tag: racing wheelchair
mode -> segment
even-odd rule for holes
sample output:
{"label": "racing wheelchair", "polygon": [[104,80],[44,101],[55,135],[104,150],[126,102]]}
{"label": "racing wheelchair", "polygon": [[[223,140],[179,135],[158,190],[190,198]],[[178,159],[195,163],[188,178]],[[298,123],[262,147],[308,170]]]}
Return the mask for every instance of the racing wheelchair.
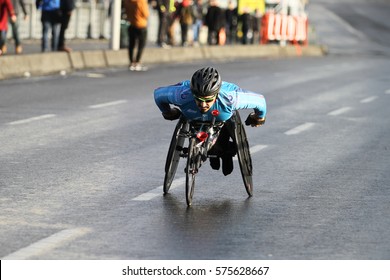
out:
{"label": "racing wheelchair", "polygon": [[248,196],[253,196],[252,166],[252,162],[248,143],[245,130],[238,111],[235,111],[232,117],[227,122],[216,122],[216,118],[219,114],[218,110],[212,110],[213,117],[211,122],[195,121],[188,121],[181,115],[175,128],[170,144],[166,160],[165,169],[165,175],[163,187],[163,191],[164,195],[168,193],[179,164],[180,158],[186,158],[186,165],[185,169],[186,177],[186,182],[185,186],[186,192],[186,200],[187,206],[191,206],[195,187],[195,178],[201,166],[208,158],[215,157],[210,151],[216,142],[223,126],[228,126],[234,144],[237,150],[238,160],[244,185]]}

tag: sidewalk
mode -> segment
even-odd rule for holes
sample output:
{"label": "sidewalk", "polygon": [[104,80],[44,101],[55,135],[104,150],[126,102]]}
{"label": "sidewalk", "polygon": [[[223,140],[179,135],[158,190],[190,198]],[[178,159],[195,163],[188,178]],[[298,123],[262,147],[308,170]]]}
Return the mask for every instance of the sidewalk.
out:
{"label": "sidewalk", "polygon": [[[110,42],[106,39],[75,39],[71,40],[67,40],[65,44],[74,51],[93,50],[101,50],[105,49],[108,50]],[[22,55],[25,54],[34,54],[41,53],[41,39],[23,39],[22,42],[23,51]],[[7,40],[7,46],[8,50],[6,55],[15,55],[15,48],[13,40]]]}
{"label": "sidewalk", "polygon": [[[110,49],[108,40],[89,39],[79,40],[68,40],[66,45],[74,50],[70,53],[62,52],[49,52],[41,53],[40,48],[40,40],[23,40],[23,46],[24,50],[22,54],[18,55],[14,55],[14,47],[11,41],[8,42],[8,49],[7,54],[0,56],[0,80],[4,79],[47,75],[75,71],[83,69],[88,69],[110,67],[127,67],[129,63],[127,49],[123,49],[116,51]],[[322,46],[315,45],[303,46],[299,46],[289,45],[282,47],[278,45],[237,45],[215,46],[183,47],[179,46],[168,49],[159,48],[149,43],[144,51],[143,60],[144,64],[149,65],[165,63],[190,62],[196,60],[203,60],[207,61],[214,60],[258,58],[275,57],[312,56],[321,56],[326,54],[326,49]]]}

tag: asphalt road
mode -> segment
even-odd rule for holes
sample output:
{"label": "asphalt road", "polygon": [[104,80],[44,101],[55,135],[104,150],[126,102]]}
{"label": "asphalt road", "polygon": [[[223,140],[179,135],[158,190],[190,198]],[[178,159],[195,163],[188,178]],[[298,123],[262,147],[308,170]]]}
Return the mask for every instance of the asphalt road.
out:
{"label": "asphalt road", "polygon": [[[382,41],[389,36],[389,24],[386,20],[390,10],[390,5],[381,1],[330,1],[311,1],[309,11],[320,40],[328,45],[330,54],[322,58],[272,59],[219,62],[211,61],[167,66],[151,65],[149,72],[135,73],[120,68],[74,73],[70,75],[0,81],[0,259],[277,259],[390,259],[390,253],[390,143],[390,122],[388,115],[390,102],[389,61],[389,46]],[[189,78],[194,71],[209,63],[220,69],[223,79],[265,95],[269,111],[266,124],[259,128],[247,128],[254,168],[254,196],[248,200],[236,160],[234,172],[227,177],[205,165],[198,176],[192,208],[188,209],[185,202],[183,166],[179,167],[174,186],[167,197],[161,194],[166,153],[175,123],[163,120],[152,98],[153,88]]]}

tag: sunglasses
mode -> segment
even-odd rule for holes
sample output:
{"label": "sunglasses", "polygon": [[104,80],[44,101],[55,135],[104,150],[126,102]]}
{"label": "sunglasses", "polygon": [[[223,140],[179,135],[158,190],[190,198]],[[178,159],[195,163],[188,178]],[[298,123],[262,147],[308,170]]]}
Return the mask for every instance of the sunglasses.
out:
{"label": "sunglasses", "polygon": [[215,95],[212,97],[208,98],[204,98],[194,95],[193,95],[196,100],[202,102],[208,103],[213,101],[215,100],[217,95]]}

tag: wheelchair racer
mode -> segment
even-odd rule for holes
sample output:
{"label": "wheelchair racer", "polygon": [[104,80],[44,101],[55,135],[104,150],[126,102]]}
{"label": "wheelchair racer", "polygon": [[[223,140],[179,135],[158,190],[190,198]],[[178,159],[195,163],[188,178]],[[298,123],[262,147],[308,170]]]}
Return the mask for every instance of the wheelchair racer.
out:
{"label": "wheelchair racer", "polygon": [[[182,115],[189,121],[211,121],[213,117],[211,113],[215,109],[219,111],[219,115],[216,118],[216,122],[226,122],[232,117],[235,110],[246,109],[254,109],[254,112],[250,113],[245,121],[246,125],[250,125],[256,127],[264,125],[266,117],[266,102],[264,96],[250,91],[245,90],[232,83],[222,81],[221,76],[215,68],[211,67],[205,67],[196,71],[190,80],[185,80],[176,84],[155,89],[154,94],[155,101],[165,119],[170,120],[176,120]],[[225,176],[231,173],[233,169],[233,163],[232,158],[236,152],[236,147],[230,139],[232,135],[225,124],[222,129],[217,141],[209,153],[217,155],[217,157],[210,157],[210,163],[212,168],[218,170],[220,167],[220,158],[222,158],[222,171]]]}

